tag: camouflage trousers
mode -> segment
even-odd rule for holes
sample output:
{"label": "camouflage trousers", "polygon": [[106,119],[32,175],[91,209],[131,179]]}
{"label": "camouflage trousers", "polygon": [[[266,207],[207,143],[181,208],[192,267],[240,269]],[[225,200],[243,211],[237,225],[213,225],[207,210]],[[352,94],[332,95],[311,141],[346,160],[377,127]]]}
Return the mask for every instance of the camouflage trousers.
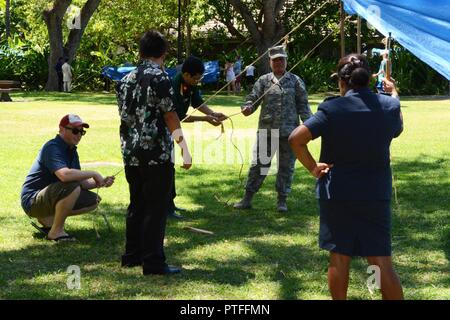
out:
{"label": "camouflage trousers", "polygon": [[290,193],[292,184],[296,157],[290,147],[288,141],[288,137],[279,137],[278,130],[271,130],[259,129],[257,135],[257,140],[253,152],[253,160],[249,171],[247,183],[245,188],[247,192],[255,193],[259,190],[267,175],[272,175],[270,169],[273,157],[277,153],[277,160],[276,181],[275,186],[279,196],[285,197]]}

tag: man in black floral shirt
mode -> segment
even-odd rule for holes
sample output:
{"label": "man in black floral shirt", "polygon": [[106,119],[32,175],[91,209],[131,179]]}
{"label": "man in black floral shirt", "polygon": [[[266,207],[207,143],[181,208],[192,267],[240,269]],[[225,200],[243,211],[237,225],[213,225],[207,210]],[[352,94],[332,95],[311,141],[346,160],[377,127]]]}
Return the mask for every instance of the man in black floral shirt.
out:
{"label": "man in black floral shirt", "polygon": [[140,54],[142,61],[136,69],[122,79],[117,85],[117,98],[121,121],[120,130],[121,145],[126,177],[129,184],[130,196],[130,202],[127,213],[126,226],[126,244],[125,253],[122,257],[122,267],[143,266],[143,274],[171,274],[181,272],[179,268],[168,266],[165,261],[163,245],[166,223],[166,217],[173,180],[174,171],[172,159],[172,150],[171,133],[174,140],[183,148],[183,167],[188,170],[191,165],[191,158],[182,134],[180,123],[173,104],[173,91],[170,80],[166,72],[162,68],[168,46],[166,39],[158,31],[149,31],[140,39]]}

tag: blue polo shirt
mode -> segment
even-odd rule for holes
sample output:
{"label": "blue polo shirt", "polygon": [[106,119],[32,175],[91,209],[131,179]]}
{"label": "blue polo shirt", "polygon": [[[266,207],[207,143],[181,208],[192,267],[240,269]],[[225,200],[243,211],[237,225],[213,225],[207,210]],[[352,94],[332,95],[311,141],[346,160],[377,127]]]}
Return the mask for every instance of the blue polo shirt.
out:
{"label": "blue polo shirt", "polygon": [[316,190],[318,198],[322,200],[360,200],[364,201],[383,200],[390,200],[392,191],[392,179],[390,165],[390,144],[392,139],[401,134],[403,126],[400,115],[400,101],[389,96],[374,93],[367,88],[356,90],[349,90],[345,96],[327,100],[319,105],[317,113],[307,120],[304,124],[311,132],[313,139],[321,137],[321,149],[320,162],[334,165],[328,174],[317,180]]}
{"label": "blue polo shirt", "polygon": [[30,211],[32,200],[36,197],[37,193],[49,185],[56,182],[60,181],[54,173],[56,171],[62,168],[80,169],[79,159],[76,147],[70,147],[58,134],[55,138],[44,144],[33,164],[28,174],[22,187],[21,196],[21,204],[24,211],[28,213]]}

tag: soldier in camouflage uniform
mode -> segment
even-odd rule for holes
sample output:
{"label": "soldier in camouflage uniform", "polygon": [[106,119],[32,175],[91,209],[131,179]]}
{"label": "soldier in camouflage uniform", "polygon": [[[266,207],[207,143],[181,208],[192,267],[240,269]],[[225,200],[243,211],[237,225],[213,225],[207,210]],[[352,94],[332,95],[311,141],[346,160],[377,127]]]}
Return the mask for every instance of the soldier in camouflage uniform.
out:
{"label": "soldier in camouflage uniform", "polygon": [[[278,169],[276,183],[276,189],[278,193],[277,209],[281,212],[287,212],[286,199],[291,189],[295,163],[295,156],[288,143],[288,138],[291,132],[300,124],[299,116],[304,123],[312,114],[308,102],[308,98],[304,82],[298,76],[286,71],[287,63],[287,55],[282,45],[268,49],[272,72],[261,76],[256,82],[251,93],[246,97],[246,102],[242,107],[243,114],[247,116],[255,112],[262,99],[262,107],[259,119],[256,147],[256,152],[248,177],[244,199],[233,206],[238,209],[251,209],[251,201],[253,196],[260,188],[269,170],[273,156],[278,150]],[[269,92],[260,100],[267,90]],[[277,147],[272,146],[274,142]]]}

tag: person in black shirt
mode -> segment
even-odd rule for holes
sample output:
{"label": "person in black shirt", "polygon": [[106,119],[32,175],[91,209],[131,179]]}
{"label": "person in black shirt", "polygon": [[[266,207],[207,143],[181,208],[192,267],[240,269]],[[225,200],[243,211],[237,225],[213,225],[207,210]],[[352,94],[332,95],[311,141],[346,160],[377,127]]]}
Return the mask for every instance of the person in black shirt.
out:
{"label": "person in black shirt", "polygon": [[62,65],[63,65],[65,61],[63,57],[60,57],[58,60],[57,64],[55,66],[55,70],[57,74],[58,80],[58,91],[61,92],[63,91],[63,76]]}
{"label": "person in black shirt", "polygon": [[[184,122],[193,122],[204,121],[216,126],[220,125],[226,117],[223,113],[215,112],[208,107],[204,102],[199,90],[198,85],[202,78],[205,70],[203,62],[198,57],[190,56],[185,61],[182,66],[181,71],[173,79],[172,84],[174,91],[174,101],[177,114],[180,119],[185,119]],[[176,213],[176,211],[184,211],[184,209],[176,207],[174,201],[176,195],[175,180],[174,182],[172,192],[172,199],[170,207],[169,206],[168,216],[172,218],[183,219],[181,215]],[[190,106],[196,108],[205,115],[191,115],[186,118],[188,110]]]}

